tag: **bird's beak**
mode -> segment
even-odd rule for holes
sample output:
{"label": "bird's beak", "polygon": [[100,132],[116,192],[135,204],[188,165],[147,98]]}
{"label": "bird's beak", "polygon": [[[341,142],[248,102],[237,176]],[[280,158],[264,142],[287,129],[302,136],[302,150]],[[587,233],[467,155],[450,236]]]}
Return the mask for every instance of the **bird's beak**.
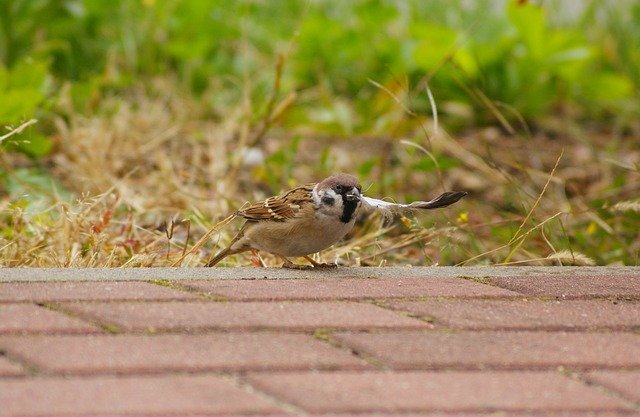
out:
{"label": "bird's beak", "polygon": [[360,192],[359,192],[357,188],[353,188],[352,190],[345,194],[345,197],[346,201],[352,201],[356,202],[360,200],[361,198]]}

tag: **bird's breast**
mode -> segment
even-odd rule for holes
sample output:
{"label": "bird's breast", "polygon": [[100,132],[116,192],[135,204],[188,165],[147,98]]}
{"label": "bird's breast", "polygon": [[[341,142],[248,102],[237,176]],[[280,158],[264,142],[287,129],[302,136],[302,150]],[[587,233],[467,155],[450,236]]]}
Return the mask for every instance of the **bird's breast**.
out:
{"label": "bird's breast", "polygon": [[331,246],[340,240],[352,229],[355,222],[355,216],[351,221],[346,223],[334,216],[329,217],[321,214],[308,220],[300,219],[293,219],[282,222],[258,222],[246,231],[245,236],[249,239],[251,246],[257,249],[285,256],[303,256],[318,252]]}

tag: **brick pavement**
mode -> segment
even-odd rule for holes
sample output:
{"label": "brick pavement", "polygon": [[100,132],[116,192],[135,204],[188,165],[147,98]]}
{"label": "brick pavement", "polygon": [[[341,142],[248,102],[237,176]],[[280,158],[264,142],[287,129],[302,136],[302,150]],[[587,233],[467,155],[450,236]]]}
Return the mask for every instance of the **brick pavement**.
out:
{"label": "brick pavement", "polygon": [[105,272],[86,270],[76,278],[34,270],[35,281],[29,282],[28,271],[2,272],[0,287],[0,416],[243,416],[329,415],[334,416],[451,416],[492,415],[563,416],[592,415],[615,416],[640,415],[640,271],[636,268],[623,269],[610,276],[605,268],[572,274],[573,269],[540,269],[533,274],[488,269],[482,277],[458,268],[445,277],[426,267],[397,270],[365,268],[312,273],[238,269],[238,276],[264,276],[268,279],[233,279],[233,272],[225,271],[223,280],[214,267],[206,279],[198,269],[191,277],[182,270],[171,280],[172,270],[161,270],[156,279],[149,270],[144,279],[120,270],[115,281]]}

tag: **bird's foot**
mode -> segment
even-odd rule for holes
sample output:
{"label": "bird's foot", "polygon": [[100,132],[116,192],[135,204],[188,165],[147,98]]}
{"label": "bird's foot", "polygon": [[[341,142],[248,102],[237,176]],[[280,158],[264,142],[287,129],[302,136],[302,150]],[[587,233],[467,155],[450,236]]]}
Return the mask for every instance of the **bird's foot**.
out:
{"label": "bird's foot", "polygon": [[251,263],[256,267],[267,267],[264,263],[257,250],[253,249],[252,248],[251,252],[253,256],[251,259]]}

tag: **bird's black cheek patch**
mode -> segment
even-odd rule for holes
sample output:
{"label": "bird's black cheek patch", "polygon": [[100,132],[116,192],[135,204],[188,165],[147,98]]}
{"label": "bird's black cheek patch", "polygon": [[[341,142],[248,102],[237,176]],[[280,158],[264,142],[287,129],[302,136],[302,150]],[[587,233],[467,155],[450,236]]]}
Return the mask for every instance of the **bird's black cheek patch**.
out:
{"label": "bird's black cheek patch", "polygon": [[321,200],[322,202],[323,203],[330,206],[333,206],[335,202],[335,200],[333,197],[324,195]]}
{"label": "bird's black cheek patch", "polygon": [[349,223],[351,221],[358,206],[359,201],[352,201],[347,200],[343,201],[343,212],[341,217],[340,218],[341,221],[345,223]]}

